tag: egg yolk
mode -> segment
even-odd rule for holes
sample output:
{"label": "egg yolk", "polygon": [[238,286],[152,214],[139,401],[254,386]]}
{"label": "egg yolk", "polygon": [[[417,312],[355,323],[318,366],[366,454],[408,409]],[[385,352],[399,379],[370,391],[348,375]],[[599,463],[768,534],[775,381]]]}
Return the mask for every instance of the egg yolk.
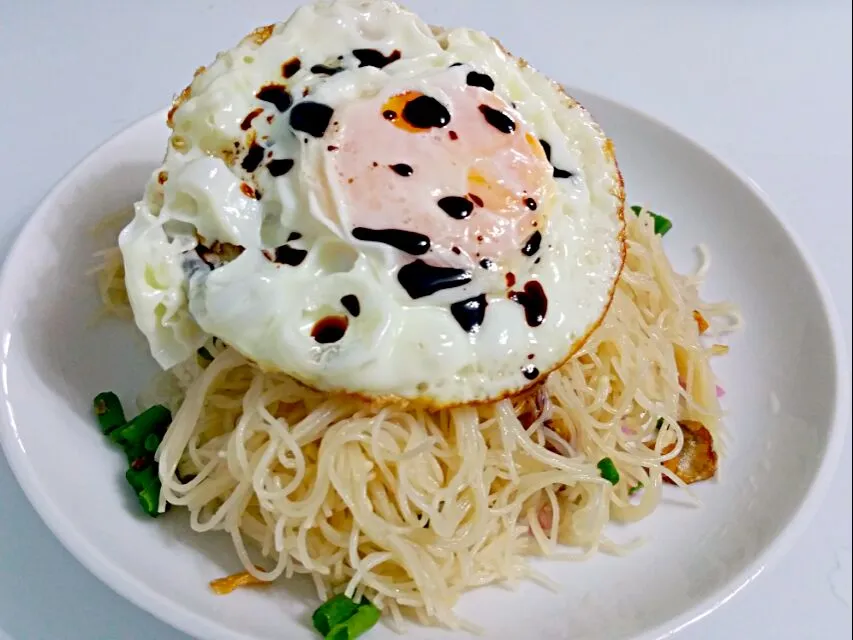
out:
{"label": "egg yolk", "polygon": [[502,266],[521,257],[522,249],[542,225],[553,185],[552,168],[538,139],[530,132],[514,110],[491,90],[459,84],[457,77],[440,77],[425,91],[406,91],[390,95],[380,95],[353,102],[336,111],[334,131],[327,152],[328,175],[335,185],[341,217],[353,237],[375,237],[364,231],[393,230],[427,238],[429,250],[414,249],[429,263],[469,266],[487,259]]}

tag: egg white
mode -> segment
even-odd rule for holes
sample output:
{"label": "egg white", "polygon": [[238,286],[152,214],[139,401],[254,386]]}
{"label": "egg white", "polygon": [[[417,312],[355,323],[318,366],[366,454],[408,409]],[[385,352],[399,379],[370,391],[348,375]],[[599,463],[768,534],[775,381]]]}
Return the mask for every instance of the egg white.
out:
{"label": "egg white", "polygon": [[[128,293],[138,327],[147,336],[154,358],[166,369],[186,359],[211,335],[222,339],[267,369],[283,371],[318,389],[418,402],[433,407],[491,400],[518,392],[566,360],[598,323],[607,309],[624,258],[622,181],[609,140],[584,109],[536,70],[514,59],[486,34],[468,29],[433,30],[413,14],[388,1],[336,0],[303,6],[288,21],[251,35],[198,73],[170,116],[173,132],[163,165],[156,170],[132,221],[120,235]],[[572,172],[573,178],[556,180],[538,261],[528,260],[517,280],[540,282],[548,297],[548,310],[541,325],[528,327],[520,304],[495,294],[487,272],[479,273],[466,285],[412,301],[396,279],[401,257],[388,246],[356,242],[346,231],[346,206],[336,195],[328,174],[324,140],[292,133],[283,114],[266,121],[274,111],[254,97],[260,86],[282,82],[282,63],[295,57],[301,61],[301,70],[285,81],[290,94],[337,107],[378,92],[430,86],[430,78],[459,61],[494,78],[496,92],[538,138],[550,142],[552,163]],[[249,174],[240,167],[241,158],[252,139],[261,145],[274,141],[275,156],[294,160],[294,167],[281,177],[262,170]],[[488,311],[478,332],[466,333],[449,312],[448,304],[483,292],[490,289]],[[193,250],[199,241],[240,245],[242,254],[210,271]],[[402,59],[381,69],[355,68],[350,51],[362,48],[402,51]],[[348,317],[344,336],[332,344],[318,344],[311,334],[312,325],[329,314]],[[263,254],[286,241],[294,229],[303,236],[289,244],[308,253],[299,266],[276,265]],[[349,70],[330,76],[311,72],[312,65],[345,65]],[[340,302],[347,295],[357,296],[362,311],[351,317]],[[241,127],[250,111],[264,107],[249,133]],[[263,195],[259,201],[246,193],[244,183]]]}

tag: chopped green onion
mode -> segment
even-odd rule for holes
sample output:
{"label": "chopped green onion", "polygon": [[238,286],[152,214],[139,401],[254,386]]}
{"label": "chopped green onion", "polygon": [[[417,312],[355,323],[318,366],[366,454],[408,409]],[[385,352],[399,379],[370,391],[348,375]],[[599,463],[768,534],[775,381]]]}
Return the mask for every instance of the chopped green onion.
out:
{"label": "chopped green onion", "polygon": [[612,460],[608,457],[605,457],[598,462],[597,467],[600,471],[601,477],[608,481],[615,486],[619,482],[620,476],[618,471]]}
{"label": "chopped green onion", "polygon": [[206,347],[202,347],[197,350],[197,354],[203,359],[209,362],[214,360],[214,358]]}
{"label": "chopped green onion", "polygon": [[155,486],[159,487],[160,482],[156,471],[152,465],[149,465],[139,471],[132,468],[128,469],[125,475],[128,482],[135,492],[139,493],[149,487]]}
{"label": "chopped green onion", "polygon": [[377,607],[368,602],[358,606],[356,612],[343,622],[339,623],[330,630],[325,636],[325,640],[354,640],[372,628],[378,621],[381,614]]}
{"label": "chopped green onion", "polygon": [[[645,210],[647,214],[651,216],[654,222],[654,233],[663,237],[672,227],[672,222],[667,218],[659,214],[653,212],[649,210]],[[640,206],[635,205],[630,208],[638,216],[644,209]]]}
{"label": "chopped green onion", "polygon": [[638,483],[630,488],[629,487],[628,494],[630,496],[632,496],[639,491],[644,487],[644,483],[640,481]]}
{"label": "chopped green onion", "polygon": [[134,490],[143,509],[149,516],[156,517],[159,515],[158,507],[161,484],[154,465],[149,465],[139,470],[135,469],[132,465],[127,471],[125,475],[128,482]]}
{"label": "chopped green onion", "polygon": [[152,517],[156,517],[160,515],[158,508],[159,506],[159,501],[160,485],[152,486],[147,487],[137,494],[139,502],[146,514]]}
{"label": "chopped green onion", "polygon": [[119,399],[115,393],[108,391],[98,394],[94,399],[94,410],[98,420],[101,429],[104,434],[108,435],[115,429],[123,425],[127,422],[124,412]]}
{"label": "chopped green onion", "polygon": [[159,435],[155,433],[150,433],[145,439],[143,445],[145,450],[150,453],[154,453],[157,449],[161,441],[161,439]]}
{"label": "chopped green onion", "polygon": [[149,434],[156,433],[164,434],[171,421],[171,412],[161,405],[154,405],[131,420],[124,426],[113,431],[110,435],[110,439],[126,448],[135,447],[143,447],[145,441]]}
{"label": "chopped green onion", "polygon": [[312,615],[312,621],[316,630],[325,636],[337,625],[349,619],[358,610],[358,605],[351,599],[342,593],[334,596],[321,605]]}

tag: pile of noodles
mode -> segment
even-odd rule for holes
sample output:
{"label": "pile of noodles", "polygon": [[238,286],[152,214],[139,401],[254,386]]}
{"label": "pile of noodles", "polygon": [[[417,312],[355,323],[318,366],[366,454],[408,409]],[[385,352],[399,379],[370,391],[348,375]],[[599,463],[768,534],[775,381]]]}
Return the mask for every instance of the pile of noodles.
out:
{"label": "pile of noodles", "polygon": [[[541,555],[581,559],[597,551],[624,552],[603,533],[609,521],[634,521],[652,513],[660,501],[664,476],[683,487],[683,482],[661,464],[679,454],[684,437],[678,421],[694,420],[706,425],[720,450],[720,414],[716,382],[709,363],[713,349],[701,342],[694,311],[700,311],[718,331],[730,329],[739,321],[731,305],[702,303],[697,292],[708,261],[691,277],[674,273],[649,215],[627,216],[628,257],[609,312],[581,350],[533,392],[486,406],[453,408],[436,412],[367,406],[361,401],[310,390],[287,375],[264,373],[233,350],[214,340],[206,346],[213,359],[194,358],[169,372],[170,382],[158,392],[177,411],[158,452],[162,504],[186,507],[194,531],[227,531],[245,570],[264,582],[303,573],[311,575],[321,601],[342,590],[352,598],[364,595],[398,622],[405,616],[453,628],[473,628],[453,614],[453,606],[462,592],[479,585],[525,578],[546,581],[528,566],[528,556]],[[119,250],[104,251],[99,285],[106,304],[113,310],[127,309]],[[621,475],[616,486],[602,478],[596,463],[610,457]]]}

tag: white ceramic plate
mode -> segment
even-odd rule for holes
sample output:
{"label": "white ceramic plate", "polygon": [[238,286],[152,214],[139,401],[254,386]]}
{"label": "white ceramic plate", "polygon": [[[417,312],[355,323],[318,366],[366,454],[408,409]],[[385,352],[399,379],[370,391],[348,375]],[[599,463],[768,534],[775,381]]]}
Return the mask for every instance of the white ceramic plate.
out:
{"label": "white ceramic plate", "polygon": [[[457,608],[462,615],[485,627],[489,638],[659,638],[710,612],[752,579],[810,517],[831,473],[841,445],[849,385],[841,358],[840,331],[813,270],[760,193],[695,144],[648,117],[604,99],[576,91],[614,140],[631,202],[644,202],[674,219],[674,230],[665,238],[669,255],[682,270],[694,266],[693,246],[703,241],[712,249],[713,263],[705,297],[739,302],[747,321],[747,331],[731,339],[732,355],[719,361],[718,372],[727,390],[729,446],[718,481],[695,486],[705,506],[692,509],[673,491],[658,512],[642,523],[610,531],[618,541],[644,535],[648,543],[626,558],[599,556],[585,563],[538,561],[538,568],[564,586],[557,594],[526,583],[513,590],[487,587],[465,596]],[[141,515],[123,480],[124,458],[104,441],[91,414],[91,398],[102,389],[114,389],[129,406],[155,370],[143,340],[129,323],[94,322],[100,305],[93,282],[84,275],[93,264],[92,253],[106,244],[90,230],[100,219],[132,203],[162,156],[167,136],[163,114],[152,115],[105,144],[70,173],[41,204],[10,254],[0,281],[2,443],[12,468],[30,501],[60,540],[90,570],[121,594],[174,626],[201,638],[269,640],[315,638],[308,617],[317,604],[312,586],[302,579],[217,598],[206,587],[209,580],[240,569],[227,537],[191,532],[181,509],[155,521]],[[413,626],[407,638],[457,638],[465,636]],[[377,628],[368,635],[371,640],[396,637],[389,629]]]}

